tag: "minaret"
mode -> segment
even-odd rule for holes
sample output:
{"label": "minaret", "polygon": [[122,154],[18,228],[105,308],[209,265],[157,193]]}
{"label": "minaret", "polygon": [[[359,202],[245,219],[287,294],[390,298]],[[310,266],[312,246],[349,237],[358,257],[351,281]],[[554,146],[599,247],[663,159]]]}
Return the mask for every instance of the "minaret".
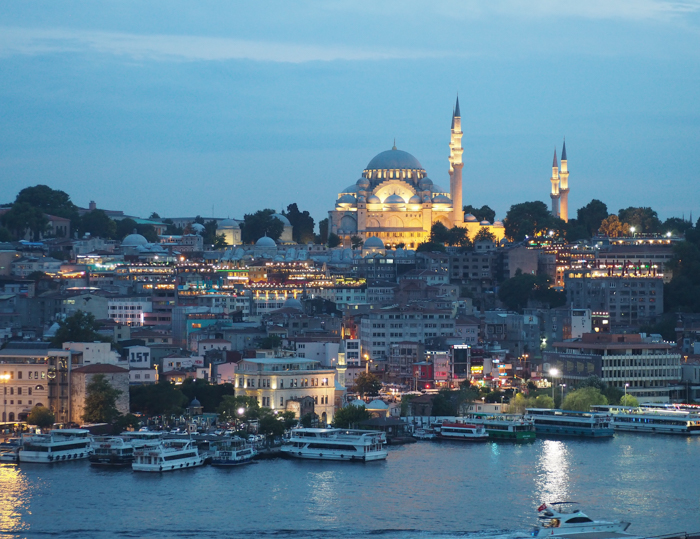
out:
{"label": "minaret", "polygon": [[452,172],[450,176],[450,190],[453,207],[453,226],[458,226],[464,224],[464,215],[462,197],[462,170],[463,166],[462,157],[463,152],[461,140],[463,135],[461,128],[461,117],[458,96],[457,98],[453,118],[453,124],[451,130],[451,141],[450,145],[451,151],[451,161],[450,161]]}
{"label": "minaret", "polygon": [[552,200],[552,210],[551,212],[553,216],[558,217],[560,210],[559,204],[560,200],[559,168],[557,160],[556,147],[554,153],[552,169],[551,186],[551,192],[550,196]]}
{"label": "minaret", "polygon": [[345,384],[345,380],[347,367],[346,358],[346,352],[345,341],[344,336],[341,336],[340,344],[338,354],[338,358],[337,365],[336,369],[338,374],[337,379],[338,384],[342,387],[346,387]]}
{"label": "minaret", "polygon": [[561,170],[559,175],[560,181],[559,191],[560,193],[560,209],[559,213],[560,218],[566,222],[568,222],[568,195],[569,191],[568,184],[568,176],[569,176],[566,151],[565,140],[564,140],[561,158]]}

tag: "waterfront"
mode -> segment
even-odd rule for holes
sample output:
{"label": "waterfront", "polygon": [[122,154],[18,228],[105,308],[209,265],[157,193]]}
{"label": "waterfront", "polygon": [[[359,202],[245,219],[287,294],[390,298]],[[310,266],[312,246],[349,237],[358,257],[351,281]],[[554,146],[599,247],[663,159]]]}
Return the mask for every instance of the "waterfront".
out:
{"label": "waterfront", "polygon": [[68,536],[73,537],[236,537],[260,535],[279,537],[447,537],[477,534],[484,537],[510,537],[534,524],[537,506],[544,501],[576,500],[592,518],[629,520],[632,524],[629,532],[649,536],[672,532],[700,530],[700,484],[696,478],[700,442],[698,438],[620,434],[609,440],[538,440],[530,444],[493,443],[425,442],[390,449],[388,461],[363,464],[306,461],[272,460],[228,471],[207,467],[166,474],[137,474],[127,470],[99,470],[82,461],[55,465],[0,465],[0,537]]}

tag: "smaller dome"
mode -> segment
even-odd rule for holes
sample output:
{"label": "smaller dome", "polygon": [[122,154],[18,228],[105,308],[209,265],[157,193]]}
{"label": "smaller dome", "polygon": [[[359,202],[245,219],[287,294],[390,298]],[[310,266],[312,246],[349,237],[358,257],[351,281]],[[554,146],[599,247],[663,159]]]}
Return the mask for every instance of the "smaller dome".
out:
{"label": "smaller dome", "polygon": [[466,222],[476,222],[478,221],[476,217],[473,214],[469,213],[470,214],[466,214],[465,219]]}
{"label": "smaller dome", "polygon": [[239,228],[238,224],[235,220],[231,219],[225,219],[221,221],[217,224],[217,229],[230,228]]}
{"label": "smaller dome", "polygon": [[377,399],[375,399],[366,405],[367,410],[386,410],[388,409],[388,405],[381,400]]}
{"label": "smaller dome", "polygon": [[363,400],[359,399],[356,399],[348,404],[349,406],[364,407],[366,406],[366,404]]}
{"label": "smaller dome", "polygon": [[370,185],[370,181],[368,179],[364,178],[360,178],[356,183],[357,187],[360,189],[366,190]]}
{"label": "smaller dome", "polygon": [[439,194],[432,198],[432,202],[436,204],[450,204],[451,200],[446,196],[442,194]]}
{"label": "smaller dome", "polygon": [[384,244],[382,240],[380,238],[376,237],[370,237],[363,243],[363,247],[366,248],[384,249]]}
{"label": "smaller dome", "polygon": [[350,194],[344,194],[337,200],[336,204],[352,204],[356,203],[356,197]]}
{"label": "smaller dome", "polygon": [[504,226],[502,222],[503,221],[496,220],[495,222],[494,220],[493,227],[496,228],[503,228]]}
{"label": "smaller dome", "polygon": [[411,204],[421,204],[421,197],[418,195],[414,195],[409,199],[408,203]]}
{"label": "smaller dome", "polygon": [[419,188],[422,190],[430,190],[433,184],[432,180],[426,177],[427,178],[422,178],[419,182]]}
{"label": "smaller dome", "polygon": [[256,243],[255,245],[259,247],[276,247],[277,245],[275,241],[271,238],[266,236],[262,236],[264,237],[259,238]]}
{"label": "smaller dome", "polygon": [[355,184],[352,185],[344,189],[341,193],[356,193],[358,190],[358,186]]}
{"label": "smaller dome", "polygon": [[202,406],[200,401],[195,397],[190,403],[189,406],[191,408],[197,407],[201,407]]}
{"label": "smaller dome", "polygon": [[381,204],[381,200],[375,195],[371,195],[367,197],[367,203],[370,204]]}
{"label": "smaller dome", "polygon": [[490,226],[491,224],[488,220],[484,220],[480,222],[480,225],[485,226]]}
{"label": "smaller dome", "polygon": [[271,216],[281,221],[285,226],[291,226],[291,224],[289,220],[288,220],[286,216],[276,213]]}
{"label": "smaller dome", "polygon": [[442,193],[444,194],[449,192],[444,189],[444,188],[436,184],[433,184],[431,190],[434,193]]}
{"label": "smaller dome", "polygon": [[122,246],[133,247],[144,245],[148,244],[148,240],[143,236],[134,232],[134,233],[126,236],[122,242]]}
{"label": "smaller dome", "polygon": [[387,197],[384,202],[386,204],[405,204],[405,200],[400,196],[396,194],[394,194]]}
{"label": "smaller dome", "polygon": [[301,311],[303,311],[303,307],[301,301],[292,297],[288,297],[283,304],[283,308],[288,308],[295,309]]}
{"label": "smaller dome", "polygon": [[205,230],[205,226],[200,223],[192,223],[191,226],[192,229],[197,232],[197,233],[202,232]]}

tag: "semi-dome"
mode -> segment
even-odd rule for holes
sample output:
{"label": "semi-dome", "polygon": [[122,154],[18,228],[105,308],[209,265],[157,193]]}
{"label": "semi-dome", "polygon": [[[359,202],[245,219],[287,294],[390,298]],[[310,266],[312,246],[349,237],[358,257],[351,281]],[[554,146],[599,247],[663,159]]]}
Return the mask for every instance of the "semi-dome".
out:
{"label": "semi-dome", "polygon": [[503,228],[504,226],[502,222],[502,221],[497,220],[493,222],[493,227],[498,228]]}
{"label": "semi-dome", "polygon": [[396,169],[414,169],[423,170],[423,168],[419,161],[412,155],[404,151],[395,148],[382,152],[374,157],[367,166],[366,169],[371,170]]}
{"label": "semi-dome", "polygon": [[451,200],[446,196],[442,194],[439,194],[432,198],[432,202],[436,204],[450,204]]}
{"label": "semi-dome", "polygon": [[383,241],[379,238],[374,236],[369,238],[363,243],[363,247],[365,248],[384,249],[384,245]]}
{"label": "semi-dome", "polygon": [[134,232],[134,233],[127,235],[122,242],[122,246],[131,247],[146,245],[148,241],[145,237],[139,234]]}
{"label": "semi-dome", "polygon": [[485,226],[490,226],[491,223],[487,220],[482,220],[480,223],[480,225]]}
{"label": "semi-dome", "polygon": [[371,195],[367,197],[367,203],[370,204],[380,204],[381,202],[381,200],[375,195]]}
{"label": "semi-dome", "polygon": [[276,243],[272,238],[265,236],[264,236],[257,240],[257,241],[255,245],[259,247],[276,247]]}
{"label": "semi-dome", "polygon": [[431,191],[434,193],[447,193],[450,192],[446,190],[442,187],[436,184],[433,184],[431,188]]}
{"label": "semi-dome", "polygon": [[431,179],[427,178],[422,178],[419,182],[419,188],[422,190],[431,190],[433,183]]}
{"label": "semi-dome", "polygon": [[466,213],[465,220],[467,222],[477,222],[478,220],[473,214],[469,213],[467,215]]}
{"label": "semi-dome", "polygon": [[360,178],[356,183],[357,187],[362,190],[366,190],[370,185],[370,181],[368,179],[364,178]]}
{"label": "semi-dome", "polygon": [[358,190],[358,185],[356,184],[352,184],[354,185],[349,186],[342,191],[340,192],[343,193],[356,193]]}
{"label": "semi-dome", "polygon": [[291,224],[287,217],[281,214],[276,213],[271,216],[281,221],[285,226],[291,226]]}
{"label": "semi-dome", "polygon": [[386,204],[405,204],[405,200],[399,195],[398,194],[394,194],[387,197],[384,202]]}
{"label": "semi-dome", "polygon": [[422,201],[420,196],[418,195],[414,195],[409,199],[408,203],[411,204],[421,204]]}
{"label": "semi-dome", "polygon": [[345,194],[340,197],[339,198],[336,203],[339,204],[352,204],[356,203],[356,197],[350,194]]}

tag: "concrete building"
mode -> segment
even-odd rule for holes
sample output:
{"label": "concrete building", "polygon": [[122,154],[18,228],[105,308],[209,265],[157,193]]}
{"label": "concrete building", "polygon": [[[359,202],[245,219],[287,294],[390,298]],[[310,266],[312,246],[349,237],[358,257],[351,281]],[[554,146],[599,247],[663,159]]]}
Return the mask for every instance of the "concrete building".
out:
{"label": "concrete building", "polygon": [[83,417],[85,406],[85,401],[87,394],[87,387],[96,375],[103,375],[109,384],[115,389],[121,392],[117,399],[116,404],[117,410],[124,415],[130,412],[129,405],[129,370],[115,365],[94,364],[75,368],[71,371],[71,377],[72,381],[70,395],[71,416],[75,422],[79,423],[83,421]]}
{"label": "concrete building", "polygon": [[63,350],[71,351],[75,354],[82,354],[82,359],[81,364],[85,366],[98,363],[103,364],[118,365],[126,362],[121,361],[121,356],[115,351],[111,350],[111,343],[97,342],[65,342],[62,346]]}
{"label": "concrete building", "polygon": [[152,312],[153,305],[150,297],[128,297],[126,298],[116,298],[110,299],[108,303],[109,317],[117,322],[131,326],[144,326],[146,314]]}

